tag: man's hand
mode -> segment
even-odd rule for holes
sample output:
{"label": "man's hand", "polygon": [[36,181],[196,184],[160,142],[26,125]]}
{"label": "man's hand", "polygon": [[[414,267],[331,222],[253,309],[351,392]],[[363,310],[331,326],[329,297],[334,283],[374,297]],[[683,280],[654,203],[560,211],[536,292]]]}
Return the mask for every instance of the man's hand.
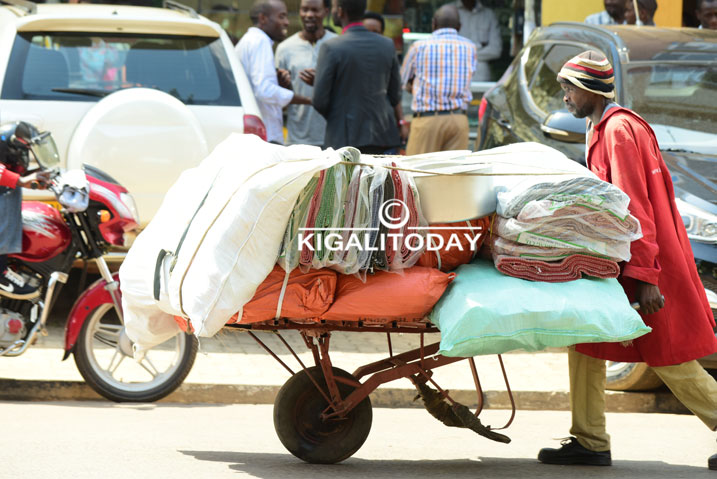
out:
{"label": "man's hand", "polygon": [[411,124],[405,120],[401,120],[398,124],[398,130],[401,136],[401,142],[405,145],[408,140],[408,134],[410,133],[411,129]]}
{"label": "man's hand", "polygon": [[48,171],[38,171],[36,172],[22,177],[18,179],[17,186],[24,188],[39,189],[45,189],[50,181],[51,179],[51,173]]}
{"label": "man's hand", "polygon": [[310,105],[312,104],[312,100],[310,98],[295,94],[290,102],[290,104],[297,104]]}
{"label": "man's hand", "polygon": [[664,298],[662,295],[658,286],[643,282],[638,280],[636,293],[638,301],[640,305],[640,311],[645,314],[653,314],[659,311],[664,305]]}
{"label": "man's hand", "polygon": [[293,91],[293,87],[291,81],[291,76],[289,70],[277,68],[277,79],[280,86]]}
{"label": "man's hand", "polygon": [[315,69],[313,68],[308,68],[299,72],[299,78],[306,83],[311,86],[313,86],[315,78]]}

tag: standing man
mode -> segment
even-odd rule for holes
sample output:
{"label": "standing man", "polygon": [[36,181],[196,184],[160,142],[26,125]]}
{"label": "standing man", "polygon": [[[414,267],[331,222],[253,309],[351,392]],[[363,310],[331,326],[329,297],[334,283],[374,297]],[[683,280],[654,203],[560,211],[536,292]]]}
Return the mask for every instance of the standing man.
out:
{"label": "standing man", "polygon": [[[368,11],[364,13],[362,20],[364,27],[370,31],[383,36],[385,29],[385,21],[382,15],[378,13]],[[405,145],[409,134],[409,125],[404,116],[401,102],[393,108],[398,126],[402,145]]]}
{"label": "standing man", "polygon": [[459,0],[455,4],[458,10],[460,23],[459,35],[469,39],[475,44],[477,51],[477,62],[472,81],[491,81],[491,74],[489,61],[500,57],[502,48],[501,34],[497,18],[492,10],[481,5],[480,0]]}
{"label": "standing man", "polygon": [[250,17],[254,26],[250,27],[236,46],[235,51],[251,83],[267,132],[267,141],[274,143],[283,144],[283,132],[282,109],[290,103],[299,104],[310,104],[310,100],[294,93],[291,89],[283,88],[279,84],[272,47],[274,41],[282,41],[286,36],[289,22],[286,6],[282,0],[256,0],[250,11]]}
{"label": "standing man", "polygon": [[362,20],[364,27],[373,32],[378,34],[383,35],[385,30],[385,20],[381,14],[374,12],[370,11],[366,11],[363,16]]}
{"label": "standing man", "polygon": [[606,25],[623,24],[625,19],[624,15],[625,13],[625,0],[604,0],[604,4],[605,10],[588,16],[584,22],[589,24],[600,25]]}
{"label": "standing man", "polygon": [[468,120],[466,110],[471,99],[470,82],[477,63],[475,46],[469,39],[459,36],[460,23],[458,9],[453,5],[445,5],[435,12],[432,22],[432,36],[428,39],[413,43],[404,60],[401,72],[402,86],[413,94],[412,108],[415,113],[406,150],[406,155],[411,155],[446,150],[467,149],[469,132]]}
{"label": "standing man", "polygon": [[[558,75],[567,108],[576,118],[587,118],[587,167],[601,179],[616,185],[630,197],[630,211],[641,223],[643,237],[631,244],[632,259],[621,265],[620,281],[629,300],[639,302],[641,316],[652,332],[635,340],[629,345],[614,343],[581,344],[569,349],[570,397],[572,416],[571,437],[558,449],[541,449],[538,458],[542,463],[563,464],[611,465],[610,438],[606,431],[605,412],[606,359],[621,362],[646,362],[671,390],[677,398],[712,430],[717,430],[717,382],[695,360],[717,351],[717,339],[712,329],[715,324],[704,290],[699,279],[690,245],[680,214],[676,206],[671,176],[662,158],[654,132],[646,122],[635,113],[614,103],[613,68],[603,54],[593,51],[587,51],[571,59],[563,66]],[[717,470],[717,453],[708,459],[708,468]]]}
{"label": "standing man", "polygon": [[697,0],[696,16],[700,22],[699,28],[710,29],[717,29],[717,0]]}
{"label": "standing man", "polygon": [[[654,19],[654,15],[657,9],[657,4],[656,0],[637,0],[640,21],[643,26],[655,26]],[[637,23],[637,16],[634,7],[634,0],[626,0],[624,14],[625,24],[634,25]]]}
{"label": "standing man", "polygon": [[313,98],[313,106],[327,119],[327,125],[324,146],[336,148],[353,145],[366,154],[381,154],[400,145],[399,131],[393,108],[400,102],[400,88],[399,67],[393,43],[390,39],[371,32],[363,26],[362,19],[366,6],[366,0],[332,0],[332,14],[334,23],[343,27],[343,35],[326,41],[320,48],[316,69]]}
{"label": "standing man", "polygon": [[[313,95],[313,87],[301,79],[313,75],[320,46],[330,38],[336,37],[335,33],[326,31],[322,23],[328,12],[323,0],[301,0],[299,14],[303,29],[282,42],[276,49],[276,68],[289,72],[294,92],[308,98]],[[317,146],[323,146],[326,121],[311,105],[289,105],[287,113],[288,144],[305,144]]]}

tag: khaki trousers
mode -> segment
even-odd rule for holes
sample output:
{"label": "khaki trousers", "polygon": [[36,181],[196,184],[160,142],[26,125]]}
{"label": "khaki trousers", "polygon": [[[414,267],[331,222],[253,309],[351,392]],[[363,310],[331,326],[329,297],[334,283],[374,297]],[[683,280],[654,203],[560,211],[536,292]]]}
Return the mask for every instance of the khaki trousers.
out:
{"label": "khaki trousers", "polygon": [[[568,351],[570,382],[570,403],[572,414],[572,425],[570,432],[582,446],[594,451],[606,451],[610,449],[610,436],[606,433],[605,406],[606,362],[580,353],[571,347]],[[702,368],[697,361],[691,361],[677,365],[652,368],[679,400],[712,430],[717,431],[717,381]]]}
{"label": "khaki trousers", "polygon": [[412,119],[410,132],[406,148],[406,155],[411,155],[450,150],[464,150],[468,148],[468,133],[469,129],[467,115],[458,113],[442,115],[424,116]]}

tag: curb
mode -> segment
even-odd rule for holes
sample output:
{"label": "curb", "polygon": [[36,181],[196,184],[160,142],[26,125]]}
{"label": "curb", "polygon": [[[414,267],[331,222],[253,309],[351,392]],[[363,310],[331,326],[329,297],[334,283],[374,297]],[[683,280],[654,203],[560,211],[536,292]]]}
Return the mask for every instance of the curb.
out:
{"label": "curb", "polygon": [[[281,386],[273,385],[227,385],[184,383],[174,392],[158,402],[167,403],[194,404],[198,403],[217,404],[272,404]],[[86,383],[78,381],[56,381],[0,379],[0,401],[106,401],[89,387]],[[659,390],[655,392],[622,392],[608,391],[606,395],[606,412],[691,414],[669,391]],[[568,392],[530,391],[512,391],[517,410],[570,410]],[[370,396],[373,407],[392,408],[423,408],[421,401],[414,401],[416,393],[413,389],[391,388],[378,388]],[[484,391],[484,409],[511,409],[510,397],[506,391]],[[450,390],[450,394],[453,399],[474,409],[477,404],[477,393],[472,390]]]}

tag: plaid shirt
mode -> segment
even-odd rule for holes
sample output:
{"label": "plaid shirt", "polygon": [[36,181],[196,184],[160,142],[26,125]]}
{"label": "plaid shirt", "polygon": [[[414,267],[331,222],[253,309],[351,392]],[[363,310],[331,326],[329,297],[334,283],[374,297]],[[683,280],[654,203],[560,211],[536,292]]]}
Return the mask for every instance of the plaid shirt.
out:
{"label": "plaid shirt", "polygon": [[431,38],[419,41],[412,45],[405,57],[401,71],[402,83],[404,87],[412,80],[412,108],[414,112],[461,109],[465,110],[472,99],[470,88],[471,78],[476,67],[476,47],[471,41],[458,35],[454,28],[443,28],[434,31]]}

